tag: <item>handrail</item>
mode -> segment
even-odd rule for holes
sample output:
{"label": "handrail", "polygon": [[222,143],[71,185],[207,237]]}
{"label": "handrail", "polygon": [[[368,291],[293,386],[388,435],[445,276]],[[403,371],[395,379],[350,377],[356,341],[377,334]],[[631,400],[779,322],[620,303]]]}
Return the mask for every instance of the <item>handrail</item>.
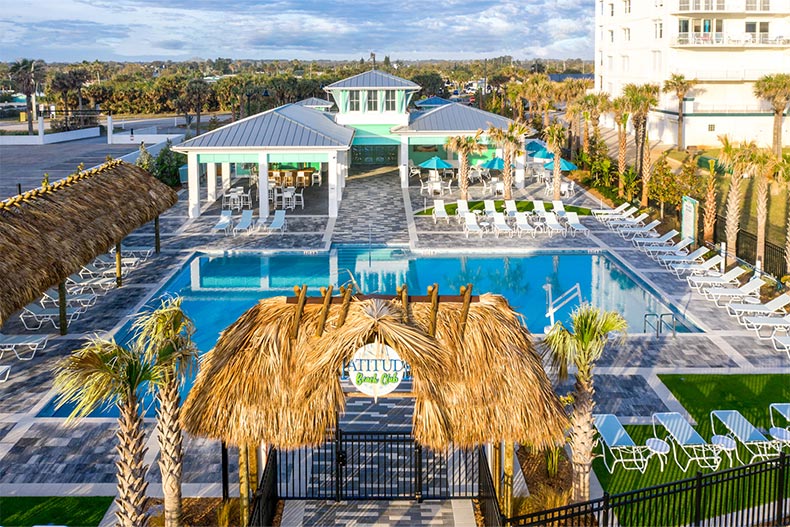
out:
{"label": "handrail", "polygon": [[[678,320],[674,313],[650,313],[646,313],[643,317],[643,332],[646,333],[649,326],[654,331],[657,338],[661,335],[665,326],[669,330],[671,327],[673,337],[676,337]],[[671,319],[671,324],[664,319],[669,318]],[[655,318],[655,324],[650,322]]]}
{"label": "handrail", "polygon": [[557,311],[566,305],[577,296],[580,303],[583,302],[580,286],[578,282],[573,286],[555,299],[553,299],[551,284],[547,282],[543,287],[547,294],[547,310],[545,316],[549,317],[551,326],[555,325],[555,320],[554,316]]}

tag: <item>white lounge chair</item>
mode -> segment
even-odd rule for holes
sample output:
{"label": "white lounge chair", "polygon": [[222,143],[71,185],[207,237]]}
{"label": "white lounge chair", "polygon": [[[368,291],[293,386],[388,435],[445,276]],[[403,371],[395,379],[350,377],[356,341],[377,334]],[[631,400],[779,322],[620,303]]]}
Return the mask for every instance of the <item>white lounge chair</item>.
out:
{"label": "white lounge chair", "polygon": [[553,209],[552,210],[559,219],[565,218],[567,213],[564,207],[564,203],[560,200],[552,200]]}
{"label": "white lounge chair", "polygon": [[221,231],[227,234],[231,230],[233,226],[232,219],[232,210],[222,210],[219,219],[216,224],[212,227],[212,231]]}
{"label": "white lounge chair", "polygon": [[[773,403],[769,405],[769,411],[771,426],[769,430],[769,435],[775,440],[781,443],[782,447],[786,447],[790,448],[790,403]],[[774,414],[775,413],[784,420],[784,423],[776,424]],[[781,426],[783,424],[786,426]]]}
{"label": "white lounge chair", "polygon": [[[111,267],[102,266],[98,266],[92,263],[90,263],[83,266],[78,272],[81,277],[88,278],[95,278],[100,277],[111,278],[116,276],[116,270],[115,266]],[[122,278],[128,274],[129,268],[122,266],[121,271]]]}
{"label": "white lounge chair", "polygon": [[611,222],[624,220],[628,218],[633,216],[637,211],[638,213],[638,208],[629,205],[625,210],[619,213],[615,214],[611,214],[599,216],[596,218],[601,222],[608,225]]}
{"label": "white lounge chair", "polygon": [[774,347],[777,351],[785,351],[788,356],[789,361],[790,359],[790,335],[780,336],[775,334],[772,339]]}
{"label": "white lounge chair", "polygon": [[[122,256],[127,256],[140,258],[143,262],[144,261],[153,255],[156,249],[152,247],[136,246],[132,246],[122,245],[121,249],[122,251]],[[114,255],[115,251],[115,247],[111,247],[109,253],[110,255]]]}
{"label": "white lounge chair", "polygon": [[492,216],[497,212],[496,210],[495,201],[493,200],[484,200],[484,211],[486,216]]}
{"label": "white lounge chair", "polygon": [[546,212],[546,210],[545,205],[543,200],[531,200],[531,202],[533,206],[533,211],[532,209],[533,214],[536,214]]}
{"label": "white lounge chair", "polygon": [[457,202],[456,217],[459,223],[463,221],[466,213],[470,212],[468,205],[468,201],[463,199],[458,199]]}
{"label": "white lounge chair", "polygon": [[703,257],[709,252],[708,248],[703,246],[688,254],[659,254],[656,259],[660,264],[666,267],[674,265],[701,263],[705,261]]}
{"label": "white lounge chair", "polygon": [[677,230],[673,229],[659,237],[656,235],[654,230],[641,235],[637,234],[632,238],[632,242],[636,247],[657,246],[665,246],[671,244],[672,239],[679,234]]}
{"label": "white lounge chair", "polygon": [[463,230],[467,239],[470,233],[475,233],[479,234],[482,239],[483,232],[484,232],[482,228],[478,225],[476,215],[473,213],[469,212],[465,214],[465,218],[464,226]]}
{"label": "white lounge chair", "polygon": [[67,288],[71,290],[83,292],[88,289],[94,294],[102,293],[107,291],[117,285],[117,281],[115,277],[107,277],[85,278],[75,274],[70,276],[66,280]]}
{"label": "white lounge chair", "polygon": [[[110,267],[114,269],[117,264],[115,254],[103,254],[96,257],[93,262],[98,267]],[[132,269],[138,266],[143,260],[142,258],[131,256],[124,256],[122,251],[121,266],[130,269]]]}
{"label": "white lounge chair", "polygon": [[702,292],[707,299],[714,301],[717,306],[724,307],[720,302],[724,301],[724,304],[731,302],[743,302],[743,298],[750,297],[759,296],[759,292],[764,283],[759,276],[755,276],[747,282],[739,287],[711,287],[703,289]]}
{"label": "white lounge chair", "polygon": [[449,224],[450,219],[445,207],[445,203],[443,199],[436,199],[432,201],[434,205],[432,215],[435,225],[439,219],[444,219]]}
{"label": "white lounge chair", "polygon": [[531,234],[534,239],[539,229],[532,225],[529,221],[527,214],[524,212],[520,212],[515,215],[516,221],[515,227],[519,238],[525,233]]}
{"label": "white lounge chair", "polygon": [[627,209],[631,205],[627,202],[626,202],[613,209],[593,209],[591,212],[593,216],[597,219],[607,216],[620,214]]}
{"label": "white lounge chair", "polygon": [[266,225],[264,218],[260,218],[257,223],[257,227],[266,232],[270,233],[276,231],[280,231],[281,235],[287,228],[286,212],[283,208],[275,211],[274,215],[270,224]]}
{"label": "white lounge chair", "polygon": [[637,446],[615,415],[611,414],[598,414],[593,416],[594,424],[600,438],[600,443],[602,447],[602,456],[604,464],[609,472],[613,473],[615,467],[619,464],[626,470],[637,470],[641,473],[645,472],[649,460],[653,453],[647,445]]}
{"label": "white lounge chair", "polygon": [[711,275],[693,276],[689,276],[687,279],[689,286],[701,293],[701,288],[709,287],[724,286],[728,284],[738,284],[740,276],[747,272],[744,268],[737,266],[720,276]]}
{"label": "white lounge chair", "polygon": [[504,233],[512,237],[514,233],[514,231],[506,222],[504,214],[500,212],[498,212],[493,215],[493,223],[492,227],[496,237],[498,238],[500,234]]}
{"label": "white lounge chair", "polygon": [[[37,304],[30,304],[24,308],[20,314],[20,319],[27,330],[38,330],[46,322],[50,322],[57,330],[59,327],[60,312],[59,308],[44,308]],[[72,307],[67,307],[66,312],[66,321],[69,325],[80,316],[83,311],[82,308]]]}
{"label": "white lounge chair", "polygon": [[627,229],[633,227],[639,227],[643,225],[645,220],[650,216],[646,213],[642,213],[635,217],[631,217],[607,222],[607,225],[610,229],[615,230]]}
{"label": "white lounge chair", "polygon": [[[790,332],[790,315],[782,316],[747,316],[742,319],[743,325],[748,329],[755,330],[759,339],[766,340],[774,338],[779,331]],[[766,335],[761,331],[765,328],[770,329],[770,333]]]}
{"label": "white lounge chair", "polygon": [[545,226],[550,236],[556,233],[562,234],[563,236],[567,235],[566,227],[560,224],[557,218],[553,212],[546,212],[544,218],[545,222]]}
{"label": "white lounge chair", "polygon": [[515,200],[505,200],[505,214],[509,217],[515,217],[518,211]]}
{"label": "white lounge chair", "polygon": [[694,240],[690,236],[674,244],[659,246],[647,246],[642,249],[651,257],[656,260],[662,256],[667,255],[685,256],[688,252],[688,248]]}
{"label": "white lounge chair", "polygon": [[739,321],[748,316],[752,316],[778,314],[782,314],[784,309],[790,302],[790,294],[782,294],[777,297],[764,304],[740,303],[731,303],[727,305],[728,313],[732,316],[737,317]]}
{"label": "white lounge chair", "polygon": [[[716,422],[718,422],[726,428],[729,436],[738,441],[748,451],[751,456],[750,463],[760,459],[768,459],[779,454],[781,447],[781,443],[767,438],[737,410],[715,410],[710,413],[711,424],[711,428],[714,434],[716,434]],[[736,450],[736,457],[740,460]]]}
{"label": "white lounge chair", "polygon": [[566,212],[566,218],[567,222],[570,233],[574,236],[578,233],[581,233],[589,237],[590,233],[590,229],[583,225],[580,221],[576,212]]}
{"label": "white lounge chair", "polygon": [[660,224],[660,220],[654,220],[645,226],[634,226],[632,227],[628,226],[618,229],[618,233],[622,238],[627,239],[638,236],[651,235],[657,235],[655,228]]}
{"label": "white lounge chair", "polygon": [[671,264],[670,269],[679,277],[686,273],[689,273],[693,275],[700,275],[712,270],[721,264],[723,260],[722,256],[718,254],[701,263],[689,263]]}
{"label": "white lounge chair", "polygon": [[678,412],[668,412],[664,413],[653,413],[652,422],[654,436],[658,437],[656,425],[661,425],[667,432],[666,441],[671,444],[674,459],[681,471],[686,472],[691,464],[695,463],[701,468],[713,470],[717,470],[721,462],[721,448],[704,440],[688,422]]}
{"label": "white lounge chair", "polygon": [[[30,360],[34,357],[36,352],[45,348],[48,342],[49,335],[10,335],[0,334],[0,359],[5,351],[12,351],[19,360]],[[21,355],[18,348],[27,348],[29,355]]]}
{"label": "white lounge chair", "polygon": [[[91,293],[80,293],[70,294],[67,288],[66,301],[67,305],[76,306],[84,308],[90,307],[94,305],[98,296]],[[59,306],[59,293],[57,289],[49,289],[44,292],[39,302],[44,307],[55,307]]]}
{"label": "white lounge chair", "polygon": [[253,211],[250,209],[242,210],[241,216],[238,223],[232,227],[232,232],[234,236],[244,231],[248,233],[253,229]]}

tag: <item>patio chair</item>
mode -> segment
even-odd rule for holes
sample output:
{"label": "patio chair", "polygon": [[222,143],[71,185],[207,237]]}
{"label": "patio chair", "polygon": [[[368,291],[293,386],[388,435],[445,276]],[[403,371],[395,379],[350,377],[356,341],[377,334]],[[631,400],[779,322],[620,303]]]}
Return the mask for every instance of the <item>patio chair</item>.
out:
{"label": "patio chair", "polygon": [[657,235],[655,228],[661,223],[660,220],[654,220],[645,226],[628,226],[618,229],[618,233],[622,238],[627,239],[638,236],[651,235]]}
{"label": "patio chair", "polygon": [[219,219],[215,225],[211,229],[216,232],[221,231],[227,234],[231,230],[233,226],[232,219],[232,210],[222,210]]}
{"label": "patio chair", "polygon": [[601,456],[607,470],[612,474],[618,463],[626,470],[637,470],[641,473],[645,472],[649,460],[653,453],[647,445],[636,445],[633,440],[614,414],[599,414],[593,415],[594,425],[598,433],[602,450]]}
{"label": "patio chair", "polygon": [[103,293],[116,286],[117,282],[116,277],[98,277],[86,278],[76,274],[69,276],[66,280],[67,288],[84,293],[85,290],[89,290],[94,294]]}
{"label": "patio chair", "polygon": [[694,240],[690,237],[687,237],[674,244],[664,245],[649,245],[644,247],[643,249],[647,255],[656,260],[663,255],[686,255],[688,252],[688,248]]}
{"label": "patio chair", "polygon": [[444,219],[449,225],[449,216],[446,211],[444,200],[440,199],[436,199],[432,201],[434,205],[432,215],[435,225],[439,219]]}
{"label": "patio chair", "polygon": [[702,274],[707,272],[713,270],[723,262],[722,256],[717,254],[701,263],[686,263],[670,264],[670,268],[676,275],[679,279],[683,274],[688,273],[695,275]]}
{"label": "patio chair", "polygon": [[594,218],[599,219],[606,216],[619,214],[626,210],[631,205],[626,202],[620,205],[614,209],[593,209],[591,212]]}
{"label": "patio chair", "polygon": [[[16,355],[17,359],[25,361],[34,358],[36,352],[45,348],[48,342],[49,335],[10,335],[0,334],[0,360],[5,351],[11,351]],[[27,348],[29,355],[20,355],[19,347]]]}
{"label": "patio chair", "polygon": [[420,194],[429,194],[431,193],[431,189],[430,180],[420,178]]}
{"label": "patio chair", "polygon": [[493,215],[493,223],[492,227],[496,237],[498,238],[501,233],[505,233],[512,237],[515,231],[506,223],[504,213],[498,212]]}
{"label": "patio chair", "polygon": [[459,223],[460,223],[464,220],[465,214],[469,212],[468,201],[464,199],[458,199],[457,202],[456,217]]}
{"label": "patio chair", "polygon": [[515,217],[518,211],[515,200],[505,200],[505,214],[509,217]]}
{"label": "patio chair", "polygon": [[546,210],[543,200],[531,200],[533,207],[533,212],[534,214],[538,214],[540,212],[545,212]]}
{"label": "patio chair", "polygon": [[[103,254],[96,257],[93,262],[95,266],[105,268],[110,267],[114,269],[116,265],[116,259],[114,254]],[[123,249],[122,251],[121,265],[128,269],[132,269],[138,266],[142,261],[142,259],[134,256],[123,256]]]}
{"label": "patio chair", "polygon": [[475,233],[479,234],[481,238],[483,234],[484,230],[478,225],[476,215],[471,212],[467,212],[464,217],[464,222],[463,231],[465,234],[466,238],[468,238],[470,233]]}
{"label": "patio chair", "polygon": [[652,413],[652,424],[654,437],[658,437],[656,425],[660,425],[667,431],[666,441],[671,445],[675,462],[682,471],[686,472],[691,464],[695,463],[701,468],[713,470],[717,470],[721,462],[721,450],[719,446],[707,442],[694,429],[683,416],[676,412]]}
{"label": "patio chair", "polygon": [[580,221],[576,212],[567,212],[566,215],[569,230],[573,237],[578,233],[582,233],[589,238],[590,233],[590,229],[583,225]]}
{"label": "patio chair", "polygon": [[738,284],[740,276],[747,272],[744,268],[737,266],[722,275],[718,276],[711,275],[695,276],[689,276],[687,279],[689,286],[699,292],[705,287],[710,287],[723,286],[729,284]]}
{"label": "patio chair", "polygon": [[617,231],[624,229],[628,229],[634,227],[641,227],[649,216],[647,213],[642,213],[635,217],[631,217],[618,220],[614,220],[607,222],[607,226],[611,229]]}
{"label": "patio chair", "polygon": [[[20,319],[27,330],[38,330],[46,322],[50,322],[57,330],[59,327],[60,308],[44,308],[37,304],[30,304],[25,306],[20,314]],[[73,307],[66,307],[66,321],[69,325],[81,315],[83,308]]]}
{"label": "patio chair", "polygon": [[[750,463],[760,459],[768,459],[778,454],[781,449],[781,442],[768,439],[751,423],[737,410],[715,410],[710,413],[711,424],[711,428],[714,434],[716,434],[716,423],[717,421],[727,429],[728,435],[740,443],[749,453],[751,457]],[[740,460],[736,450],[736,457]]]}
{"label": "patio chair", "polygon": [[[322,173],[320,169],[319,169],[312,171],[311,178],[311,186],[318,184],[318,186],[322,186]],[[419,175],[419,168],[417,171],[417,175]],[[415,174],[410,174],[413,175]]]}
{"label": "patio chair", "polygon": [[707,299],[713,301],[719,307],[724,307],[720,302],[725,300],[725,304],[734,301],[743,302],[743,298],[759,296],[759,292],[764,283],[759,276],[755,276],[744,284],[738,287],[709,287],[701,291]]}
{"label": "patio chair", "polygon": [[253,226],[253,210],[243,210],[239,222],[233,227],[232,232],[235,237],[238,234],[243,231],[245,231],[248,233],[252,230]]}
{"label": "patio chair", "polygon": [[538,229],[530,223],[527,214],[524,212],[519,212],[515,214],[516,222],[515,226],[518,237],[520,238],[522,234],[526,233],[531,234],[534,239],[538,230]]}
{"label": "patio chair", "polygon": [[622,212],[615,214],[603,215],[598,217],[599,221],[607,225],[611,222],[617,221],[621,221],[633,216],[633,215],[639,211],[637,207],[630,206]]}
{"label": "patio chair", "polygon": [[701,263],[705,261],[703,257],[710,251],[707,248],[703,246],[688,254],[682,254],[678,255],[674,254],[669,254],[665,255],[659,254],[656,260],[662,265],[667,268],[673,265],[688,264]]}
{"label": "patio chair", "polygon": [[[93,306],[97,300],[97,295],[90,293],[83,293],[69,294],[67,287],[66,301],[67,305],[76,306],[86,308]],[[58,307],[60,299],[59,293],[57,289],[52,288],[47,290],[43,293],[39,303],[44,307],[50,304],[54,307]]]}
{"label": "patio chair", "polygon": [[[742,322],[747,329],[755,330],[759,339],[766,340],[774,338],[777,332],[781,331],[790,332],[790,315],[782,316],[751,316],[743,317]],[[767,335],[761,332],[765,328],[769,328],[771,332]]]}
{"label": "patio chair", "polygon": [[774,347],[777,351],[785,351],[788,356],[789,361],[790,359],[790,335],[782,336],[774,335],[772,340]]}
{"label": "patio chair", "polygon": [[[769,430],[769,435],[775,440],[781,443],[782,448],[786,447],[790,448],[790,403],[773,403],[769,405],[769,412],[771,427]],[[776,424],[774,416],[775,412],[778,416],[784,419],[785,426],[781,426]]]}
{"label": "patio chair", "polygon": [[553,211],[558,218],[561,219],[565,218],[567,213],[564,207],[564,203],[560,200],[553,200],[552,203],[553,207]]}
{"label": "patio chair", "polygon": [[727,310],[730,315],[736,317],[741,321],[745,317],[752,316],[778,314],[782,314],[784,309],[790,302],[790,295],[784,293],[764,304],[744,303],[731,303],[727,305]]}
{"label": "patio chair", "polygon": [[[133,257],[139,258],[144,261],[153,255],[156,250],[152,247],[136,246],[132,246],[122,245],[121,249],[123,255],[127,255]],[[115,247],[114,246],[110,248],[109,253],[110,255],[114,255],[115,251]]]}
{"label": "patio chair", "polygon": [[553,212],[545,212],[545,225],[550,237],[555,233],[563,234],[563,236],[567,236],[567,230],[564,226],[560,224],[556,216]]}
{"label": "patio chair", "polygon": [[484,200],[484,207],[485,215],[488,216],[492,216],[497,212],[496,210],[495,201],[493,200]]}
{"label": "patio chair", "polygon": [[673,229],[663,235],[659,236],[656,231],[652,230],[641,235],[637,233],[631,240],[634,246],[638,248],[644,248],[650,246],[664,246],[675,245],[671,240],[679,234],[677,230]]}
{"label": "patio chair", "polygon": [[294,204],[294,208],[299,205],[301,209],[304,209],[304,188],[300,188],[300,189],[294,192],[293,196]]}
{"label": "patio chair", "polygon": [[266,232],[270,233],[276,231],[280,231],[281,235],[287,228],[286,213],[285,209],[275,210],[271,223],[266,226],[265,218],[259,218],[256,227]]}

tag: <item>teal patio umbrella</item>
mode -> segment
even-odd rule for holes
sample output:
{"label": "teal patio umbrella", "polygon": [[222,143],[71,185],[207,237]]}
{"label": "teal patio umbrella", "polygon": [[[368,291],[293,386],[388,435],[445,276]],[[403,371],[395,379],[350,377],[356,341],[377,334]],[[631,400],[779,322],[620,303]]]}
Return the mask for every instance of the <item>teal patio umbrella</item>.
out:
{"label": "teal patio umbrella", "polygon": [[525,149],[528,154],[531,155],[545,148],[540,142],[533,140],[525,144]]}
{"label": "teal patio umbrella", "polygon": [[[561,171],[567,171],[576,170],[578,167],[574,164],[564,159],[560,159],[560,167]],[[554,170],[554,160],[545,164],[544,168],[548,170]]]}
{"label": "teal patio umbrella", "polygon": [[554,154],[546,149],[547,148],[543,147],[541,149],[532,154],[533,159],[538,160],[544,160],[548,161],[554,159]]}
{"label": "teal patio umbrella", "polygon": [[452,168],[451,164],[437,156],[434,156],[429,159],[419,164],[420,167],[428,169],[439,169]]}
{"label": "teal patio umbrella", "polygon": [[504,159],[497,157],[493,157],[493,158],[483,163],[480,167],[492,170],[503,170],[504,166]]}

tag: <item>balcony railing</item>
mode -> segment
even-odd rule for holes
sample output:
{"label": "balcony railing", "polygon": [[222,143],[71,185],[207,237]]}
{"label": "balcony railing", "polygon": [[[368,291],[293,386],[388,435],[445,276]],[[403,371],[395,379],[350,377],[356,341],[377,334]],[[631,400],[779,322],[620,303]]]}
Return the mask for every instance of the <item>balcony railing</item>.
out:
{"label": "balcony railing", "polygon": [[[764,69],[709,69],[699,69],[694,72],[694,78],[699,81],[755,81],[769,72]],[[712,109],[700,110],[695,104],[694,111],[717,111]],[[674,72],[681,74],[688,75],[688,70]],[[753,110],[758,112],[758,107]]]}
{"label": "balcony railing", "polygon": [[790,4],[785,0],[676,0],[676,7],[675,12],[688,13],[696,12],[703,13],[739,13],[754,14],[765,13],[769,14],[790,13]]}
{"label": "balcony railing", "polygon": [[702,33],[690,32],[678,34],[673,41],[673,46],[692,47],[790,47],[790,35],[784,36],[773,36],[766,33],[714,33],[706,32]]}

